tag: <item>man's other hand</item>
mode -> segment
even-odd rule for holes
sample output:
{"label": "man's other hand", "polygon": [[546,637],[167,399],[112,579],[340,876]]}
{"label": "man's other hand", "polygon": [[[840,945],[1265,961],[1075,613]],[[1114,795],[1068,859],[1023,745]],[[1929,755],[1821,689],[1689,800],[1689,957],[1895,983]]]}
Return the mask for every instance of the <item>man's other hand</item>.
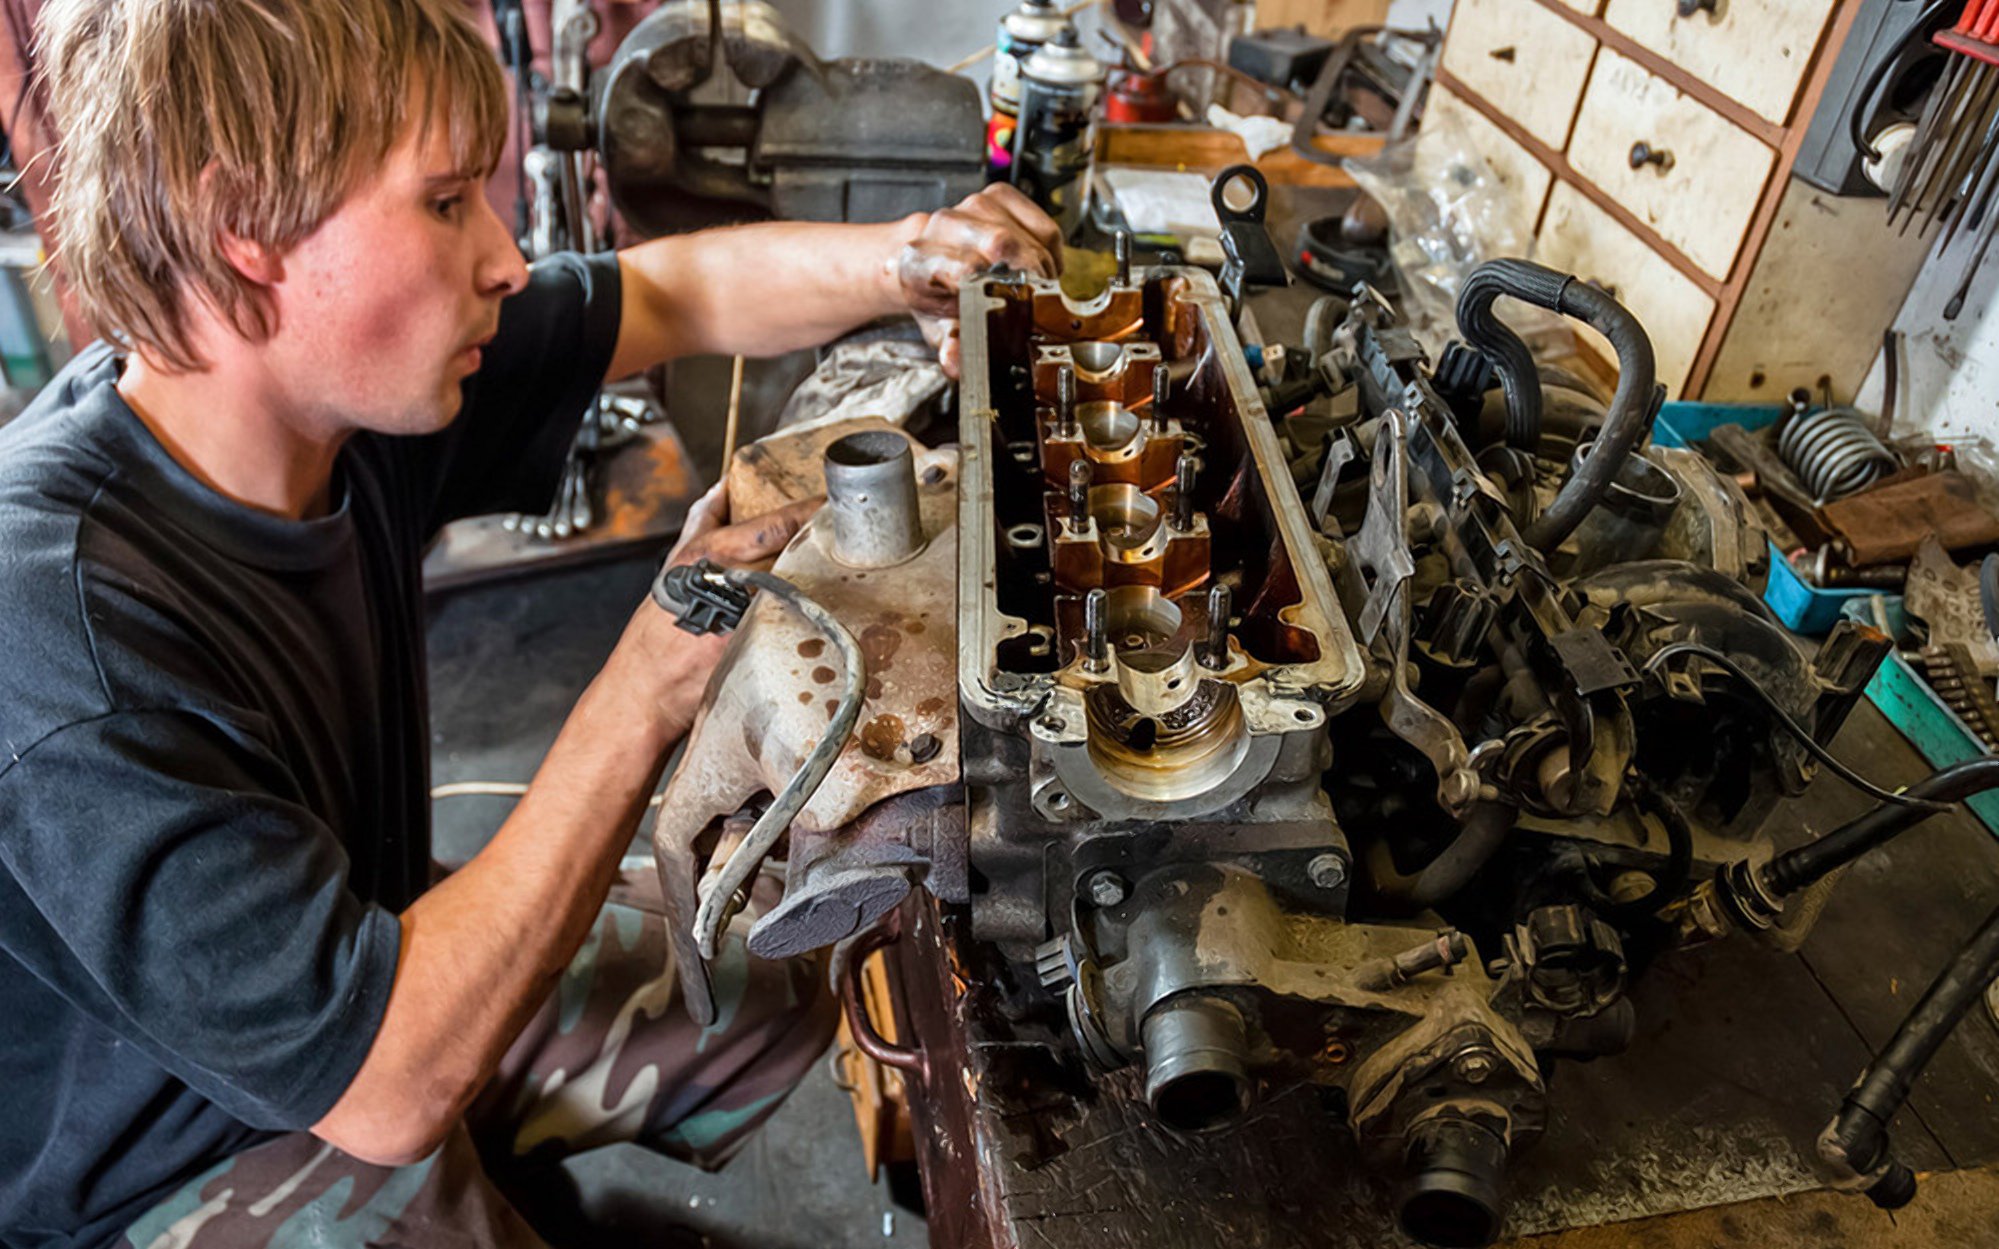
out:
{"label": "man's other hand", "polygon": [[[691,727],[709,679],[727,644],[727,635],[695,635],[678,628],[672,616],[647,598],[634,614],[604,671],[627,683],[640,695],[640,708],[671,744]],[[725,486],[719,482],[691,508],[680,538],[666,560],[669,565],[690,564],[704,557],[724,566],[767,568],[823,503],[821,498],[802,500],[765,515],[731,524]]]}
{"label": "man's other hand", "polygon": [[1062,241],[1059,226],[1030,199],[1011,185],[994,183],[955,205],[928,215],[915,237],[900,249],[892,263],[904,297],[949,377],[959,376],[958,291],[963,280],[1001,265],[1045,277],[1060,276]]}

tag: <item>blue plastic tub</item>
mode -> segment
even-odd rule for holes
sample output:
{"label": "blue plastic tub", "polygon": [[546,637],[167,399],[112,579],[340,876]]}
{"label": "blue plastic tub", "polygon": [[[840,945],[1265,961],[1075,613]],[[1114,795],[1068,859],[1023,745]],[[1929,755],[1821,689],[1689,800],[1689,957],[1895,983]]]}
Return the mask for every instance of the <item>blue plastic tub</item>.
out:
{"label": "blue plastic tub", "polygon": [[[1764,595],[1767,604],[1782,623],[1795,632],[1810,636],[1825,636],[1838,621],[1847,603],[1880,593],[1869,589],[1827,589],[1814,586],[1799,577],[1781,551],[1771,544],[1771,570]],[[1778,405],[1750,405],[1674,402],[1663,405],[1654,427],[1653,444],[1665,447],[1687,447],[1708,437],[1716,428],[1732,422],[1752,431],[1775,423],[1786,410]]]}

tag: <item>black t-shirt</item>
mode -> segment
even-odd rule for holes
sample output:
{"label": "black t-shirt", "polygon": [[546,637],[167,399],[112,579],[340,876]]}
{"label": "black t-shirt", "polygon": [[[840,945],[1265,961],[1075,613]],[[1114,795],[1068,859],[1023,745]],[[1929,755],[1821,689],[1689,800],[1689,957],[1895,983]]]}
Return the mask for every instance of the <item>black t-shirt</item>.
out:
{"label": "black t-shirt", "polygon": [[256,513],[208,489],[166,453],[114,390],[120,362],[101,343],[78,356],[0,436],[0,1104],[0,1244],[77,1247],[107,1243],[174,1185],[274,1132],[310,1128],[346,1090],[377,1032],[397,963],[400,911],[426,886],[429,867],[428,746],[420,559],[439,526],[461,515],[540,508],[552,493],[567,444],[609,363],[618,328],[619,286],[615,257],[548,260],[508,303],[457,421],[436,436],[354,436],[337,458],[332,515],[299,523]]}

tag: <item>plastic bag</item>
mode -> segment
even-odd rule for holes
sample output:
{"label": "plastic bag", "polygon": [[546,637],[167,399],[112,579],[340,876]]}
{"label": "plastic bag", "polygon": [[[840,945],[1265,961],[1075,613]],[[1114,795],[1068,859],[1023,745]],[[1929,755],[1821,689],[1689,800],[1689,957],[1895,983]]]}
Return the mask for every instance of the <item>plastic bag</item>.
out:
{"label": "plastic bag", "polygon": [[[1465,280],[1480,263],[1502,257],[1531,257],[1532,239],[1521,235],[1514,223],[1520,219],[1504,188],[1460,124],[1444,113],[1431,113],[1419,133],[1368,158],[1350,158],[1342,163],[1364,192],[1383,207],[1390,225],[1391,255],[1402,287],[1401,307],[1426,350],[1436,359],[1444,344],[1456,336],[1455,306]],[[1574,341],[1560,317],[1509,299],[1499,305],[1504,319],[1540,357],[1567,355]]]}

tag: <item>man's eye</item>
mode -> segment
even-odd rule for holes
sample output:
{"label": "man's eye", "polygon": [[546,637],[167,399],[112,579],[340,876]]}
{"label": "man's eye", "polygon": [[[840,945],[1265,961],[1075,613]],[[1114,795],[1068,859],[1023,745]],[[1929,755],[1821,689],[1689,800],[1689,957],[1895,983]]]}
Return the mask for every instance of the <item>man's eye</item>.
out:
{"label": "man's eye", "polygon": [[449,218],[455,215],[462,204],[462,196],[453,195],[447,197],[443,197],[433,201],[433,210],[442,218]]}

